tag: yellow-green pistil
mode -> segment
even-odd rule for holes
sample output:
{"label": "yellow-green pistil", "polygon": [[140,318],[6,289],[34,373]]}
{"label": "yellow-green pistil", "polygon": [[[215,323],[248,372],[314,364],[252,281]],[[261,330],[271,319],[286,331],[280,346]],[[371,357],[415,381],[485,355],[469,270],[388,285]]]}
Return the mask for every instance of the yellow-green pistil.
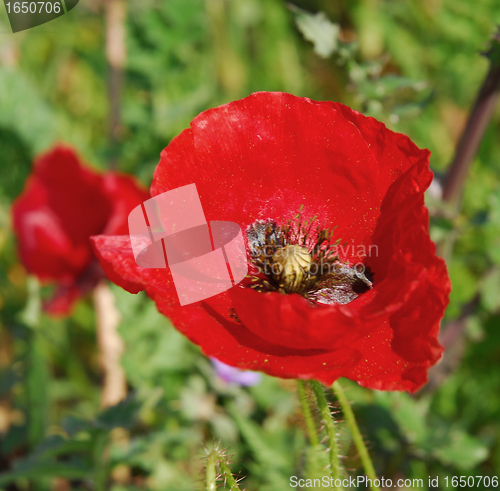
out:
{"label": "yellow-green pistil", "polygon": [[272,258],[273,265],[272,270],[273,275],[280,285],[282,285],[286,293],[294,293],[302,283],[304,279],[308,274],[313,260],[307,248],[297,245],[288,245],[277,249]]}

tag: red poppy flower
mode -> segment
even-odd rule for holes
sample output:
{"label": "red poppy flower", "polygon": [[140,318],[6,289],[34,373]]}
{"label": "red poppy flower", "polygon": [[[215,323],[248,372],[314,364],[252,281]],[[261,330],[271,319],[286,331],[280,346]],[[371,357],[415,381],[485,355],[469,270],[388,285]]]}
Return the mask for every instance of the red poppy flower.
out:
{"label": "red poppy flower", "polygon": [[102,270],[93,255],[89,237],[96,234],[128,234],[128,215],[134,207],[149,198],[149,193],[141,188],[131,177],[112,172],[99,174],[83,166],[72,148],[58,145],[35,160],[33,173],[29,176],[23,192],[15,201],[12,208],[14,229],[18,239],[20,258],[27,270],[44,282],[54,281],[59,285],[55,297],[44,306],[53,314],[66,314],[75,300],[94,286],[103,275]]}
{"label": "red poppy flower", "polygon": [[374,389],[415,391],[427,381],[427,369],[439,360],[442,350],[437,339],[441,319],[448,301],[450,284],[444,262],[435,255],[435,247],[428,235],[428,213],[424,205],[424,192],[432,180],[428,151],[418,149],[406,136],[392,132],[381,123],[334,102],[318,102],[282,93],[256,93],[246,98],[202,113],[162,152],[151,189],[152,196],[195,182],[207,220],[234,221],[245,230],[253,277],[226,292],[192,305],[180,307],[169,269],[144,269],[137,266],[127,237],[93,237],[94,248],[109,278],[131,292],[145,291],[175,326],[207,354],[240,369],[260,370],[282,378],[313,378],[329,384],[342,375]]}

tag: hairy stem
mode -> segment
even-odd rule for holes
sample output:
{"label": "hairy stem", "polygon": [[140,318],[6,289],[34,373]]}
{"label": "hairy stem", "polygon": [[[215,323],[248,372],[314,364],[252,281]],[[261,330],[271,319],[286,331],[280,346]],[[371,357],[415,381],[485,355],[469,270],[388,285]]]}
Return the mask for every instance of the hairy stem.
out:
{"label": "hairy stem", "polygon": [[106,491],[107,487],[108,475],[109,468],[108,467],[107,446],[109,442],[108,434],[102,433],[96,437],[96,439],[93,452],[95,468],[94,478],[96,491]]}
{"label": "hairy stem", "polygon": [[[322,386],[317,381],[311,380],[311,385],[316,398],[329,443],[329,456],[331,472],[331,476],[334,480],[341,479],[339,453],[337,435],[334,418],[333,417]],[[336,486],[333,488],[340,491],[343,488]]]}
{"label": "hairy stem", "polygon": [[228,484],[230,488],[230,491],[240,491],[240,489],[235,478],[234,477],[229,467],[224,460],[221,460],[220,463],[221,470],[224,476],[226,484]]}
{"label": "hairy stem", "polygon": [[380,488],[374,485],[373,484],[377,478],[372,461],[369,454],[358,426],[350,404],[341,385],[338,380],[332,386],[342,408],[346,422],[352,434],[353,440],[359,455],[367,477],[371,480],[372,484],[371,488],[374,491],[380,491]]}
{"label": "hairy stem", "polygon": [[297,380],[299,397],[306,424],[308,434],[310,443],[313,448],[319,446],[319,441],[315,425],[314,419],[312,415],[309,403],[306,392],[305,386],[305,382],[301,379]]}
{"label": "hairy stem", "polygon": [[221,471],[225,482],[229,487],[230,491],[241,491],[236,480],[233,475],[228,463],[228,458],[226,452],[215,447],[208,455],[206,467],[206,491],[216,491],[217,487],[217,479],[220,479],[219,470]]}
{"label": "hairy stem", "polygon": [[216,450],[212,450],[208,455],[206,466],[206,491],[216,491],[217,486],[216,484],[217,474],[217,470],[218,454]]}

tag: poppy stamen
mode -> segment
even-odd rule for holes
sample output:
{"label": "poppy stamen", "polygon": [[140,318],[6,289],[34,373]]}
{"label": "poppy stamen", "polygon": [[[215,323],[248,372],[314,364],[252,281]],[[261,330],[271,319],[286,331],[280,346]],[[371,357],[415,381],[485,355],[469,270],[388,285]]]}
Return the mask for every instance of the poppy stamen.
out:
{"label": "poppy stamen", "polygon": [[333,239],[335,228],[331,229],[316,224],[317,216],[309,220],[302,221],[302,206],[298,214],[292,219],[287,220],[283,226],[279,226],[273,219],[257,220],[247,230],[247,236],[251,261],[259,272],[252,276],[250,287],[260,292],[279,292],[285,294],[297,293],[308,299],[311,304],[347,304],[372,288],[372,281],[366,276],[371,276],[363,264],[352,266],[341,260],[337,252],[337,247],[341,241]]}

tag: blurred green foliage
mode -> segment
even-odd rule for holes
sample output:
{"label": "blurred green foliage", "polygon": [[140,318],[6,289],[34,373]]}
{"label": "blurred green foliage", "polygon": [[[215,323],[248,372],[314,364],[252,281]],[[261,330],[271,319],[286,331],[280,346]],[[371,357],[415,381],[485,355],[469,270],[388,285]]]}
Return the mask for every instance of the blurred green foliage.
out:
{"label": "blurred green foliage", "polygon": [[[103,2],[88,0],[52,23],[11,35],[5,10],[0,6],[0,375],[0,489],[89,489],[190,491],[203,488],[204,444],[209,448],[220,440],[234,455],[232,471],[246,476],[245,489],[264,491],[288,489],[290,475],[302,475],[308,467],[307,444],[294,383],[265,376],[261,385],[247,389],[221,382],[199,350],[182,337],[143,295],[134,296],[112,287],[123,319],[119,329],[127,347],[122,359],[131,395],[125,402],[102,411],[99,404],[101,376],[97,353],[94,312],[90,298],[80,302],[72,317],[57,321],[39,313],[40,289],[19,264],[10,227],[9,206],[22,189],[34,156],[59,140],[73,144],[93,166],[104,168],[114,159],[120,170],[133,173],[149,185],[160,151],[202,110],[263,90],[280,90],[317,99],[340,101],[378,119],[432,151],[431,164],[439,177],[450,161],[469,109],[487,70],[488,61],[481,54],[500,19],[497,0],[359,0],[353,1],[297,0],[288,6],[279,0],[136,0],[127,2],[127,58],[121,102],[121,119],[116,146],[107,138],[109,107]],[[441,206],[435,192],[428,194],[432,235],[435,241],[454,233],[457,243],[448,265],[454,288],[446,319],[456,334],[447,364],[431,374],[431,383],[414,398],[406,394],[369,392],[348,381],[346,386],[371,449],[378,474],[387,478],[422,478],[427,489],[428,476],[493,475],[500,474],[500,260],[500,114],[497,110],[470,173],[460,214],[452,220],[437,216]],[[348,431],[340,423],[340,439],[345,469],[360,469]]]}

